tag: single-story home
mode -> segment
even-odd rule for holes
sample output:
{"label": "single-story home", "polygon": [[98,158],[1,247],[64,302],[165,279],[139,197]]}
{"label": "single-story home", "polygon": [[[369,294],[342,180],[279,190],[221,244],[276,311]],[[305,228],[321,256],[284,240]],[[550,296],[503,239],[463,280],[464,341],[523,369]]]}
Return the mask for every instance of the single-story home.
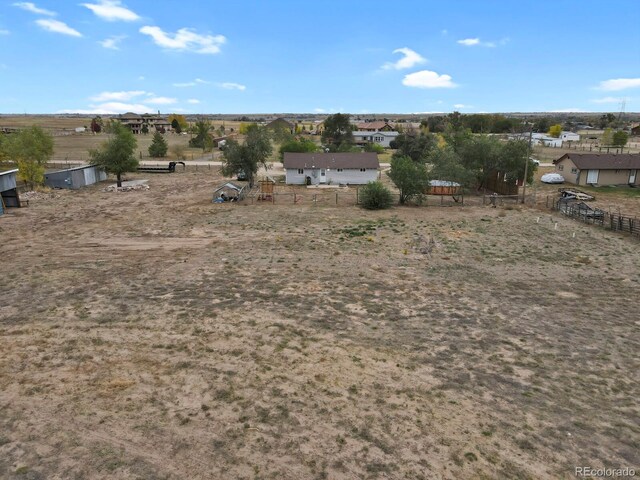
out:
{"label": "single-story home", "polygon": [[640,135],[640,124],[636,124],[638,125],[632,125],[630,129],[631,135]]}
{"label": "single-story home", "polygon": [[556,172],[562,175],[567,182],[579,185],[593,185],[597,186],[618,185],[631,185],[636,186],[640,185],[638,174],[640,167],[640,154],[606,154],[584,153],[567,153],[554,161]]}
{"label": "single-story home", "polygon": [[0,215],[4,214],[5,207],[20,207],[20,200],[17,188],[17,177],[18,169],[14,169],[8,171],[0,172]]}
{"label": "single-story home", "polygon": [[563,142],[562,138],[552,137],[546,134],[538,133],[533,133],[531,136],[531,141],[532,145],[541,145],[549,147],[554,147],[558,148],[562,146],[562,142]]}
{"label": "single-story home", "polygon": [[295,124],[281,117],[280,117],[266,124],[266,128],[270,129],[274,131],[282,130],[287,131],[292,134],[295,133]]}
{"label": "single-story home", "polygon": [[107,175],[104,168],[91,165],[86,165],[68,169],[45,173],[44,180],[45,185],[52,188],[77,189],[103,181],[107,179]]}
{"label": "single-story home", "polygon": [[390,131],[378,131],[374,132],[370,131],[352,131],[355,143],[359,145],[363,145],[367,143],[375,143],[380,145],[389,149],[391,141],[395,140],[399,134],[398,132]]}
{"label": "single-story home", "polygon": [[284,156],[283,164],[286,174],[286,183],[303,185],[334,184],[365,184],[378,179],[379,161],[376,153],[371,152],[355,153],[308,153],[286,152]]}
{"label": "single-story home", "polygon": [[576,133],[567,131],[562,131],[560,137],[561,141],[566,141],[579,142],[580,140],[580,135]]}

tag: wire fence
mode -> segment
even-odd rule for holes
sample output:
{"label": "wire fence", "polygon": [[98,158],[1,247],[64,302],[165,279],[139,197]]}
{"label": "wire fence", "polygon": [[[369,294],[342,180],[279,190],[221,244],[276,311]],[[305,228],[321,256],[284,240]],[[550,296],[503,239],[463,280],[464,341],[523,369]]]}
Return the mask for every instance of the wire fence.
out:
{"label": "wire fence", "polygon": [[635,216],[625,215],[602,210],[597,208],[593,208],[583,202],[572,201],[568,202],[562,199],[555,199],[547,200],[547,207],[550,203],[552,209],[560,212],[565,215],[583,223],[595,225],[613,231],[630,234],[633,237],[640,238],[640,220]]}

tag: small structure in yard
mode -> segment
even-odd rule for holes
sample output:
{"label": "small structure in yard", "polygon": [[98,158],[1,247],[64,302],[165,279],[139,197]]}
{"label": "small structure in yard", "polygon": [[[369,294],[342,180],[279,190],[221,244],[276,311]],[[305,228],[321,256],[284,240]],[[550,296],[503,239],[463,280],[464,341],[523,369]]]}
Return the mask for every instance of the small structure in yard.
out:
{"label": "small structure in yard", "polygon": [[220,185],[213,193],[212,203],[222,203],[232,201],[239,201],[243,199],[248,189],[248,185],[242,185],[232,182],[227,182],[227,183]]}
{"label": "small structure in yard", "polygon": [[44,179],[45,185],[51,188],[72,189],[78,189],[107,179],[107,175],[104,169],[100,167],[90,165],[86,165],[73,168],[46,173]]}
{"label": "small structure in yard", "polygon": [[640,168],[640,154],[610,154],[578,153],[567,153],[553,162],[557,173],[561,174],[567,182],[579,185],[610,186],[621,185],[627,185],[635,187],[640,186],[638,175]]}
{"label": "small structure in yard", "polygon": [[283,164],[286,174],[286,183],[302,185],[339,184],[365,184],[378,179],[379,161],[376,153],[371,152],[355,153],[309,153],[287,152],[284,155]]}
{"label": "small structure in yard", "polygon": [[259,200],[271,200],[273,197],[275,182],[274,178],[268,177],[267,178],[259,181],[260,189],[260,193]]}
{"label": "small structure in yard", "polygon": [[459,195],[462,193],[460,184],[455,182],[450,181],[438,180],[432,180],[429,182],[429,186],[426,193],[430,195],[453,196]]}
{"label": "small structure in yard", "polygon": [[18,169],[0,172],[0,215],[4,214],[6,208],[11,207],[21,207],[20,198],[17,189],[17,177]]}

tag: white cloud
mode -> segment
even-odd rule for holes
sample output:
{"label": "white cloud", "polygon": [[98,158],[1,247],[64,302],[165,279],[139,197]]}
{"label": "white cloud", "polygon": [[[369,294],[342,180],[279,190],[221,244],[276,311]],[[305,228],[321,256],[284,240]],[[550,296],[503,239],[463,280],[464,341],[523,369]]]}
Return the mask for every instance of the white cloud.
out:
{"label": "white cloud", "polygon": [[325,109],[321,108],[315,108],[314,111],[316,113],[325,113],[326,111]]}
{"label": "white cloud", "polygon": [[130,104],[118,102],[108,102],[98,105],[90,105],[91,109],[67,109],[58,111],[57,113],[68,113],[91,114],[117,114],[129,112],[140,113],[146,113],[153,112],[154,109],[142,104]]}
{"label": "white cloud", "polygon": [[86,3],[80,4],[89,9],[97,16],[107,21],[135,21],[141,18],[139,15],[121,5],[121,1],[117,0],[98,0],[97,4]]}
{"label": "white cloud", "polygon": [[603,104],[610,103],[620,103],[625,100],[625,99],[626,98],[619,97],[615,97],[607,96],[609,97],[605,97],[596,99],[593,99],[589,100],[593,103]]}
{"label": "white cloud", "polygon": [[138,77],[139,82],[140,81],[145,80],[145,76],[142,76],[142,75]]}
{"label": "white cloud", "polygon": [[151,97],[153,98],[148,98],[144,101],[154,104],[166,105],[171,104],[177,103],[177,99],[168,97]]}
{"label": "white cloud", "polygon": [[136,97],[146,94],[147,92],[139,90],[133,91],[116,91],[112,92],[106,91],[92,97],[91,96],[91,100],[95,102],[122,101],[130,100]]}
{"label": "white cloud", "polygon": [[[495,42],[484,42],[477,38],[468,38],[466,39],[458,40],[457,43],[461,45],[468,46],[479,46],[492,48],[497,46]],[[499,42],[503,45],[508,42],[508,39],[504,39]]]}
{"label": "white cloud", "polygon": [[244,85],[232,82],[226,82],[218,84],[221,88],[233,90],[234,89],[242,91],[246,90],[246,86]]}
{"label": "white cloud", "polygon": [[427,63],[426,59],[416,52],[406,47],[402,47],[393,51],[394,54],[399,53],[404,56],[395,63],[387,62],[381,67],[386,70],[395,69],[397,70],[411,68],[419,64]]}
{"label": "white cloud", "polygon": [[469,105],[458,103],[459,104],[454,104],[453,107],[459,109],[464,109],[475,108],[471,105]]}
{"label": "white cloud", "polygon": [[117,36],[113,36],[99,42],[103,47],[108,49],[119,50],[118,43],[119,43],[126,38],[126,35],[121,35]]}
{"label": "white cloud", "polygon": [[451,76],[445,74],[441,75],[433,71],[425,70],[412,73],[405,76],[402,82],[405,86],[420,88],[452,88],[457,86],[452,80]]}
{"label": "white cloud", "polygon": [[37,7],[34,3],[30,2],[18,2],[13,4],[13,6],[17,7],[35,14],[49,16],[57,16],[56,12]]}
{"label": "white cloud", "polygon": [[478,45],[480,42],[479,38],[467,38],[469,39],[458,40],[457,43],[463,45],[467,46],[471,46]]}
{"label": "white cloud", "polygon": [[50,19],[40,19],[35,21],[40,27],[48,31],[76,37],[82,37],[81,33],[65,24],[64,22],[56,20]]}
{"label": "white cloud", "polygon": [[448,34],[448,30],[447,29],[443,29],[442,31],[441,29],[441,33],[442,35],[446,35]]}
{"label": "white cloud", "polygon": [[0,29],[0,35],[9,35],[10,33],[10,31],[5,29]]}
{"label": "white cloud", "polygon": [[181,28],[174,34],[165,32],[157,26],[143,26],[139,31],[143,34],[151,36],[155,43],[164,48],[182,51],[189,51],[202,54],[216,54],[220,52],[220,46],[226,42],[226,38],[221,35],[200,35],[187,28]]}
{"label": "white cloud", "polygon": [[184,87],[191,87],[195,86],[199,84],[208,84],[211,82],[197,78],[193,81],[181,83],[173,83],[172,85],[175,87],[179,87],[183,88]]}
{"label": "white cloud", "polygon": [[610,91],[615,91],[627,89],[640,87],[640,78],[620,78],[618,79],[612,79],[600,82],[599,89]]}
{"label": "white cloud", "polygon": [[200,102],[200,100],[196,99],[189,99],[188,98],[187,103],[192,104],[199,104]]}

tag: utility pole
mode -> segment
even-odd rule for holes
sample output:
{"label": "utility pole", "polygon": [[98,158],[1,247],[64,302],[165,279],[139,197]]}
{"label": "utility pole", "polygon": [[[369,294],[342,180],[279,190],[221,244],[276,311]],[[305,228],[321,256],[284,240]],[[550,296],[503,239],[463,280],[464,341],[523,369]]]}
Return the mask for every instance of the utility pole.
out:
{"label": "utility pole", "polygon": [[526,185],[528,173],[528,169],[529,159],[531,155],[531,150],[532,134],[533,122],[530,126],[529,139],[528,141],[527,156],[525,160],[525,166],[523,184],[523,191],[522,204],[526,203],[525,202],[526,194]]}

